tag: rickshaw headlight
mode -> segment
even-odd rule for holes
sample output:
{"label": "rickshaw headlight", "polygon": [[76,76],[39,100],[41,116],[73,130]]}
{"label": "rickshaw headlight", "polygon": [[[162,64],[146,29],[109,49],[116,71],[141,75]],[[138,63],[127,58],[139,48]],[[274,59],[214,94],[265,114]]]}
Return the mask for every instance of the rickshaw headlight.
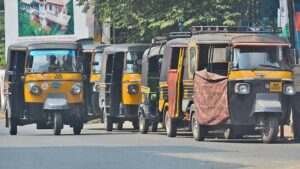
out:
{"label": "rickshaw headlight", "polygon": [[37,85],[33,83],[31,83],[30,86],[30,92],[35,95],[40,95],[42,91],[41,88]]}
{"label": "rickshaw headlight", "polygon": [[293,85],[292,85],[288,84],[290,85],[284,85],[284,88],[283,93],[287,95],[294,95],[296,93],[294,89]]}
{"label": "rickshaw headlight", "polygon": [[246,83],[237,83],[235,86],[235,93],[240,94],[249,94],[250,92],[250,84]]}
{"label": "rickshaw headlight", "polygon": [[82,84],[80,83],[75,84],[72,88],[71,91],[73,95],[77,95],[81,93],[82,88]]}
{"label": "rickshaw headlight", "polygon": [[132,85],[128,85],[127,90],[128,93],[130,94],[134,94],[138,93],[138,85],[134,84],[130,84]]}

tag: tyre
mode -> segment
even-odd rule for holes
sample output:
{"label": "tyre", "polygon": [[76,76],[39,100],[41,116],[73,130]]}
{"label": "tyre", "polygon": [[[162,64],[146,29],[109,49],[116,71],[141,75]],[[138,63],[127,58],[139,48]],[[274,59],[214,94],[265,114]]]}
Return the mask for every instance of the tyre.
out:
{"label": "tyre", "polygon": [[142,113],[139,117],[139,129],[141,134],[147,134],[149,129],[149,119],[146,119]]}
{"label": "tyre", "polygon": [[83,123],[79,121],[80,122],[76,122],[73,127],[73,132],[75,135],[79,135],[80,134],[83,127]]}
{"label": "tyre", "polygon": [[193,136],[196,141],[204,141],[206,136],[207,131],[204,126],[199,125],[199,123],[197,121],[196,115],[197,114],[193,113],[192,118],[192,130]]}
{"label": "tyre", "polygon": [[9,131],[10,135],[17,135],[17,118],[8,118]]}
{"label": "tyre", "polygon": [[265,143],[271,143],[276,141],[279,130],[279,126],[278,119],[277,120],[276,116],[268,116],[265,120],[265,126],[261,131],[262,142]]}
{"label": "tyre", "polygon": [[123,126],[124,122],[122,120],[121,122],[117,122],[116,125],[116,129],[118,130],[122,130],[123,128]]}
{"label": "tyre", "polygon": [[176,137],[177,133],[177,127],[174,119],[170,118],[168,112],[169,111],[166,111],[165,118],[166,132],[168,137]]}
{"label": "tyre", "polygon": [[104,124],[106,132],[107,131],[112,131],[113,129],[113,124],[112,117],[111,117],[107,115],[105,109],[103,112]]}
{"label": "tyre", "polygon": [[158,130],[158,123],[156,122],[152,125],[151,130],[151,132],[157,132]]}
{"label": "tyre", "polygon": [[134,129],[137,130],[139,129],[139,121],[133,121],[132,124]]}
{"label": "tyre", "polygon": [[54,112],[54,119],[53,134],[55,135],[59,135],[61,134],[61,130],[63,126],[62,121],[62,114],[60,112],[56,112],[55,114]]}

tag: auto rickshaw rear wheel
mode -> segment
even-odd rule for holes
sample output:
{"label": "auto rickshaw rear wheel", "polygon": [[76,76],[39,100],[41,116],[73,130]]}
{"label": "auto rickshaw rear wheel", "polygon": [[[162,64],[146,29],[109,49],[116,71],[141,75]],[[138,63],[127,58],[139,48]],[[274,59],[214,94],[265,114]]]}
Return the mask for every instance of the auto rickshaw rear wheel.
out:
{"label": "auto rickshaw rear wheel", "polygon": [[123,128],[123,126],[124,122],[122,121],[120,121],[114,124],[116,124],[116,129],[118,130],[122,130]]}
{"label": "auto rickshaw rear wheel", "polygon": [[279,125],[277,117],[273,115],[269,115],[271,116],[267,116],[265,120],[264,127],[261,131],[261,135],[263,143],[271,143],[276,141],[279,130]]}
{"label": "auto rickshaw rear wheel", "polygon": [[167,136],[170,137],[176,137],[177,133],[177,128],[176,124],[175,119],[170,118],[169,115],[168,111],[166,111],[165,116],[165,120],[166,128]]}
{"label": "auto rickshaw rear wheel", "polygon": [[137,130],[139,129],[139,121],[133,121],[132,124],[134,129]]}
{"label": "auto rickshaw rear wheel", "polygon": [[54,115],[54,119],[53,134],[55,135],[59,135],[61,134],[61,130],[63,126],[62,121],[62,114],[59,112],[55,112]]}
{"label": "auto rickshaw rear wheel", "polygon": [[113,129],[113,124],[112,117],[108,116],[105,109],[104,111],[103,109],[103,114],[104,122],[105,130],[108,131],[112,131]]}
{"label": "auto rickshaw rear wheel", "polygon": [[80,134],[83,127],[83,123],[80,121],[79,121],[75,122],[75,124],[73,126],[73,132],[75,135],[79,135]]}
{"label": "auto rickshaw rear wheel", "polygon": [[230,128],[225,129],[224,134],[224,138],[225,140],[232,139],[242,139],[243,137],[244,136],[240,134],[236,134],[233,128],[230,127]]}
{"label": "auto rickshaw rear wheel", "polygon": [[193,112],[192,119],[192,130],[193,136],[196,141],[204,141],[206,136],[207,131],[205,127],[200,125],[197,120],[196,114],[194,113]]}
{"label": "auto rickshaw rear wheel", "polygon": [[142,113],[139,117],[139,129],[141,134],[147,134],[149,129],[149,119],[146,119]]}
{"label": "auto rickshaw rear wheel", "polygon": [[10,135],[17,135],[17,118],[9,118],[8,122]]}
{"label": "auto rickshaw rear wheel", "polygon": [[151,130],[151,132],[157,132],[158,130],[158,123],[156,121],[153,125],[152,123]]}

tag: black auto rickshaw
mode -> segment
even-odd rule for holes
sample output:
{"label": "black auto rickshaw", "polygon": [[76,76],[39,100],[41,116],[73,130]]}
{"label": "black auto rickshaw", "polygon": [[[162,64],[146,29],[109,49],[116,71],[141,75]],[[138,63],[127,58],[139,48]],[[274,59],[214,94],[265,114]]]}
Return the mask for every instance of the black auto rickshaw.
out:
{"label": "black auto rickshaw", "polygon": [[74,42],[25,42],[13,44],[8,48],[6,72],[5,77],[5,91],[7,103],[5,108],[6,114],[6,127],[8,127],[11,135],[17,135],[17,126],[21,126],[33,123],[37,123],[37,129],[53,129],[54,135],[59,135],[64,124],[70,125],[73,128],[74,134],[80,134],[84,122],[85,116],[83,101],[83,86],[82,82],[84,77],[82,73],[82,68],[81,45]]}
{"label": "black auto rickshaw", "polygon": [[158,110],[159,94],[159,89],[158,91],[159,83],[159,79],[162,59],[164,50],[164,46],[167,40],[166,38],[156,38],[152,43],[148,49],[144,52],[142,64],[142,85],[141,83],[142,101],[139,110],[139,126],[141,134],[146,134],[148,131],[150,126],[152,126],[151,131],[156,132],[158,128],[158,123],[161,122],[162,117]]}
{"label": "black auto rickshaw", "polygon": [[289,124],[291,108],[291,96],[295,93],[293,85],[293,74],[291,70],[291,66],[293,61],[293,55],[291,51],[289,42],[285,39],[278,36],[274,35],[275,31],[271,31],[272,35],[265,34],[271,32],[256,32],[257,29],[238,27],[233,28],[227,27],[195,27],[196,33],[191,39],[191,51],[193,47],[196,54],[193,100],[189,107],[192,117],[192,127],[194,138],[199,141],[204,140],[208,131],[213,131],[221,128],[225,129],[225,137],[249,135],[260,133],[263,143],[275,142],[279,131],[279,125],[285,125]]}
{"label": "black auto rickshaw", "polygon": [[84,68],[83,72],[84,71],[87,76],[88,80],[84,82],[84,96],[86,111],[88,114],[89,120],[92,120],[96,118],[100,118],[100,121],[103,122],[103,115],[100,108],[99,101],[99,85],[101,77],[101,72],[102,60],[104,48],[109,45],[101,43],[90,41],[87,42],[85,41],[82,42],[84,60],[83,62]]}
{"label": "black auto rickshaw", "polygon": [[118,130],[122,129],[124,121],[131,121],[135,129],[139,129],[138,113],[138,109],[141,102],[141,75],[142,57],[144,52],[149,46],[145,44],[120,44],[116,45],[112,45],[104,49],[104,52],[102,64],[100,90],[99,99],[101,111],[103,112],[105,128],[107,131],[111,131],[113,128],[113,123],[116,123],[116,127]]}

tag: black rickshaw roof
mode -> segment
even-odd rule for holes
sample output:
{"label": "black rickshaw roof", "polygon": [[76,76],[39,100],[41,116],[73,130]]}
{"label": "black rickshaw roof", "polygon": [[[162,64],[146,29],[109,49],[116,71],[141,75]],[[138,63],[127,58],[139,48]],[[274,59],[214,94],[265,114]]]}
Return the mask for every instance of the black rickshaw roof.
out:
{"label": "black rickshaw roof", "polygon": [[104,51],[106,53],[116,53],[120,52],[137,51],[145,51],[149,46],[149,44],[137,43],[128,43],[124,44],[114,44],[105,48]]}
{"label": "black rickshaw roof", "polygon": [[158,46],[153,46],[149,48],[144,52],[143,56],[143,60],[146,60],[152,57],[160,55],[163,55],[165,46],[163,45],[156,45]]}
{"label": "black rickshaw roof", "polygon": [[12,44],[9,46],[9,50],[23,50],[23,51],[27,50],[31,50],[48,49],[76,49],[81,48],[81,45],[79,43],[70,41],[29,41],[27,42],[20,42]]}

